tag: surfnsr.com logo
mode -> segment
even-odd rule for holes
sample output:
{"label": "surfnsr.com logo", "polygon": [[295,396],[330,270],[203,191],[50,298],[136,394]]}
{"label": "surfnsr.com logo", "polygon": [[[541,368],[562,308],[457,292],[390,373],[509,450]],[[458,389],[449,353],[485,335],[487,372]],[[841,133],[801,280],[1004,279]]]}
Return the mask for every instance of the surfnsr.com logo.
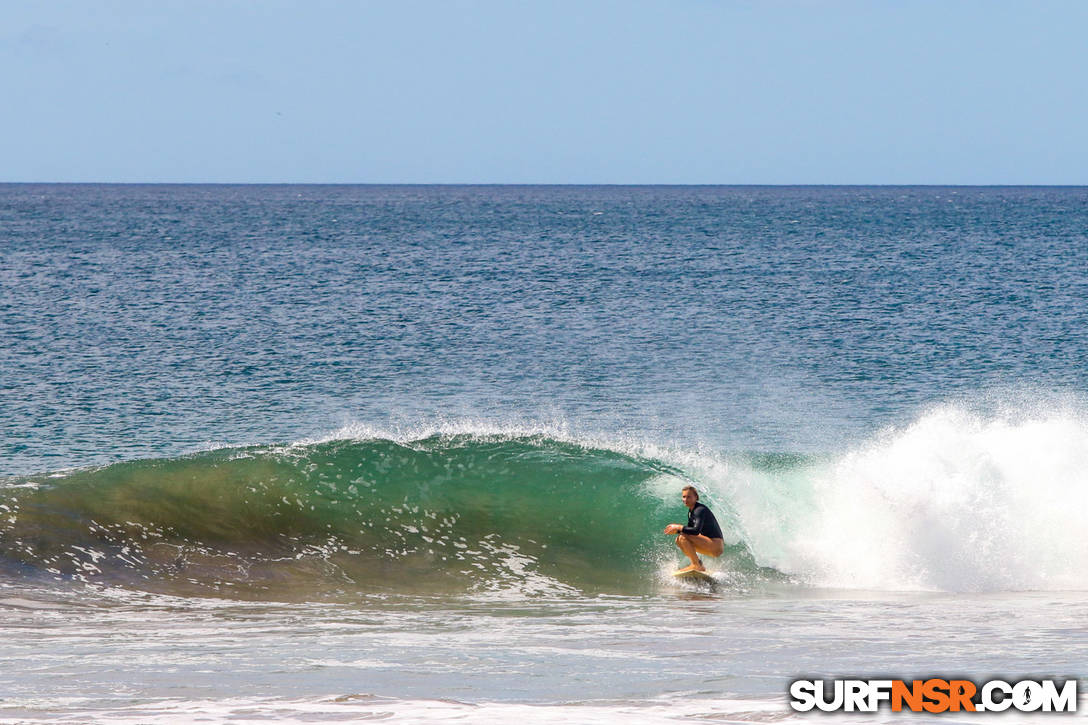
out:
{"label": "surfnsr.com logo", "polygon": [[951,712],[1001,712],[1012,709],[1022,712],[1077,712],[1077,680],[1024,680],[1012,683],[1001,680],[993,680],[978,684],[969,680],[931,678],[926,680],[872,679],[794,680],[789,687],[791,709],[799,712],[818,711],[875,712],[886,703],[892,710],[934,713]]}

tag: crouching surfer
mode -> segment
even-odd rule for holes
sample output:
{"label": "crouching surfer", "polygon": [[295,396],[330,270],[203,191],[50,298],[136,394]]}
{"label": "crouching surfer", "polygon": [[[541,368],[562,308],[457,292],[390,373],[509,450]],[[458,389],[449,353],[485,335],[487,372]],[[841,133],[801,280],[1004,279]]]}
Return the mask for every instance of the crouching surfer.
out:
{"label": "crouching surfer", "polygon": [[724,538],[716,518],[707,506],[699,503],[697,490],[692,486],[685,486],[681,493],[684,505],[689,509],[687,527],[680,524],[670,524],[664,528],[664,533],[668,535],[676,534],[676,544],[691,561],[691,565],[680,569],[677,573],[689,571],[706,571],[698,555],[703,554],[713,557],[719,557],[724,552]]}

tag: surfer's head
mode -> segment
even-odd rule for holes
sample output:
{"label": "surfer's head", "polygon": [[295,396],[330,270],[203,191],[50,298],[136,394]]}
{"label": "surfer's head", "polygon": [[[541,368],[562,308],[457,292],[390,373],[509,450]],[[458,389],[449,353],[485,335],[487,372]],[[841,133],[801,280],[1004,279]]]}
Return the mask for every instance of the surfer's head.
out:
{"label": "surfer's head", "polygon": [[697,490],[692,486],[685,486],[681,492],[683,502],[689,509],[693,508],[699,497]]}

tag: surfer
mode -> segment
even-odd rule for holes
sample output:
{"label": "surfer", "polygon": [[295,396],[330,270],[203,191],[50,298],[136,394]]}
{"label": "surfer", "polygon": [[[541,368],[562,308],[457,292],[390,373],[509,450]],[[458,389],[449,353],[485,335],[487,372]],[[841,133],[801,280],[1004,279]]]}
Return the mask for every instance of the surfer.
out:
{"label": "surfer", "polygon": [[664,528],[664,533],[668,535],[676,534],[676,544],[691,561],[691,565],[678,571],[706,571],[697,554],[705,554],[712,557],[719,557],[724,551],[724,538],[718,523],[708,507],[698,502],[698,491],[692,486],[685,486],[681,492],[684,505],[689,509],[687,527],[680,524],[670,524]]}

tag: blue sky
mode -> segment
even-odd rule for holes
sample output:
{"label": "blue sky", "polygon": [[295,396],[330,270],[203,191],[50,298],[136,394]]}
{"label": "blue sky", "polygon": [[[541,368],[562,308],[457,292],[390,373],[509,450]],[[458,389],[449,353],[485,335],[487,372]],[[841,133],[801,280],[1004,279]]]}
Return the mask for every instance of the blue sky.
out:
{"label": "blue sky", "polygon": [[0,88],[7,106],[0,114],[0,181],[463,183],[982,184],[1086,184],[1088,168],[1088,2],[1072,1],[764,2],[729,0],[365,1],[116,0],[112,2],[5,0],[0,10]]}

